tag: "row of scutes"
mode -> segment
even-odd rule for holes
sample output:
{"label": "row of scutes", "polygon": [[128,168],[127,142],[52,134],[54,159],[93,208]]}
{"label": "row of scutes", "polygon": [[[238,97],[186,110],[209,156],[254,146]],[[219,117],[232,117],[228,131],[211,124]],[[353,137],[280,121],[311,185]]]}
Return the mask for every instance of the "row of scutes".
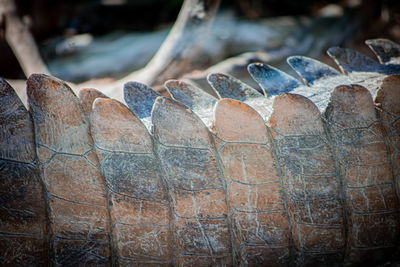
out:
{"label": "row of scutes", "polygon": [[[212,74],[207,78],[221,99],[217,99],[184,82],[170,81],[165,85],[175,100],[163,97],[145,85],[133,82],[125,85],[124,94],[128,107],[93,90],[82,90],[79,100],[63,82],[45,75],[31,75],[27,89],[31,117],[8,84],[2,80],[0,117],[2,133],[0,155],[1,190],[4,194],[1,210],[0,238],[4,240],[4,263],[49,265],[86,264],[109,265],[143,264],[192,266],[205,265],[227,266],[236,265],[318,265],[380,261],[391,255],[397,246],[399,230],[399,202],[400,152],[398,119],[400,115],[400,75],[387,76],[382,82],[372,68],[361,70],[379,85],[370,92],[363,87],[332,82],[337,79],[359,80],[360,69],[349,71],[351,61],[346,63],[348,76],[344,76],[316,61],[294,56],[289,61],[303,78],[307,86],[269,66],[257,64],[249,66],[251,75],[258,81],[266,94],[286,92],[270,100],[238,80],[223,74]],[[329,98],[320,106],[314,104],[315,90],[309,99],[296,93],[296,88],[313,90],[318,85],[328,91]],[[396,54],[392,48],[390,59],[381,55],[384,60],[376,72],[388,74],[397,73]],[[271,110],[259,105],[263,103],[273,103]],[[211,132],[199,117],[211,125]],[[371,94],[379,105],[376,109]],[[269,84],[276,84],[275,88],[268,89]]]}

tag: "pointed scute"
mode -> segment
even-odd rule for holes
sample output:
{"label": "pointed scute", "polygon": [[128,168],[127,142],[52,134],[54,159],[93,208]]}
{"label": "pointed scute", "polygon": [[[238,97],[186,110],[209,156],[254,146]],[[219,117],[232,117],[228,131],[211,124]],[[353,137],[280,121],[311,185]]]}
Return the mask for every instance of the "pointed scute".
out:
{"label": "pointed scute", "polygon": [[213,130],[216,135],[223,140],[229,142],[242,142],[261,143],[263,144],[268,142],[267,137],[267,129],[263,118],[252,108],[246,104],[237,100],[224,98],[217,102],[214,112]]}
{"label": "pointed scute", "polygon": [[273,131],[281,134],[282,135],[307,135],[322,134],[323,126],[320,113],[318,108],[312,101],[305,97],[297,94],[281,94],[274,99],[273,108],[273,112],[269,120],[269,124]]}
{"label": "pointed scute", "polygon": [[168,146],[179,146],[197,148],[208,148],[211,143],[210,134],[202,121],[189,109],[181,103],[174,100],[161,96],[156,99],[152,113],[152,119],[154,135],[157,140],[163,144]]}
{"label": "pointed scute", "polygon": [[332,93],[330,101],[325,113],[328,122],[337,124],[345,128],[366,127],[377,120],[374,103],[371,94],[365,87],[358,85],[343,85],[336,87]]}
{"label": "pointed scute", "polygon": [[230,98],[242,101],[244,101],[249,98],[254,97],[263,97],[258,91],[235,78],[226,74],[220,73],[212,73],[207,76],[208,82],[215,91],[217,95],[223,98]]}
{"label": "pointed scute", "polygon": [[129,109],[137,116],[141,118],[151,117],[151,111],[154,103],[156,99],[160,94],[148,86],[144,84],[137,82],[129,82],[124,85],[124,97],[125,101],[128,105]]}
{"label": "pointed scute", "polygon": [[398,44],[390,40],[386,39],[373,39],[369,40],[366,40],[366,43],[376,55],[381,63],[388,63],[399,64],[400,62],[400,44]]}
{"label": "pointed scute", "polygon": [[169,80],[164,84],[168,91],[174,99],[182,103],[193,110],[197,109],[201,109],[207,106],[213,106],[216,101],[215,97],[207,93],[201,89],[183,81],[177,80]]}
{"label": "pointed scute", "polygon": [[102,149],[114,151],[120,151],[138,153],[150,153],[152,150],[152,144],[151,137],[143,123],[125,106],[116,100],[101,98],[97,98],[94,103],[92,111],[90,115],[91,131],[96,146]]}
{"label": "pointed scute", "polygon": [[193,106],[193,98],[191,97],[192,93],[191,89],[188,84],[178,80],[167,80],[164,85],[170,94],[175,100],[179,101],[190,108],[194,107]]}
{"label": "pointed scute", "polygon": [[336,63],[337,63],[341,70],[345,74],[350,73],[355,71],[360,72],[381,72],[381,65],[377,62],[370,58],[356,51],[350,49],[337,47],[331,47],[327,52],[329,56],[333,58]]}
{"label": "pointed scute", "polygon": [[28,112],[14,90],[4,79],[0,78],[0,159],[7,159],[24,162],[33,162],[35,158],[35,152],[33,130],[33,125]]}
{"label": "pointed scute", "polygon": [[329,77],[341,75],[338,71],[327,65],[321,62],[307,57],[301,56],[292,56],[287,59],[288,64],[302,77],[303,81],[307,84],[312,85],[316,81]]}
{"label": "pointed scute", "polygon": [[81,102],[82,107],[86,116],[89,116],[92,108],[93,103],[96,98],[110,98],[98,90],[97,89],[89,88],[85,88],[79,91],[79,98]]}
{"label": "pointed scute", "polygon": [[41,74],[32,74],[27,81],[27,88],[28,102],[35,124],[35,132],[37,145],[41,145],[56,151],[61,152],[77,154],[82,154],[92,148],[92,140],[89,134],[88,123],[81,107],[79,100],[67,84],[57,78]]}
{"label": "pointed scute", "polygon": [[271,66],[260,63],[255,63],[248,66],[248,70],[253,79],[259,84],[264,91],[266,95],[270,96],[273,95],[277,95],[281,93],[286,93],[291,91],[295,88],[299,87],[301,85],[299,81],[293,77]]}

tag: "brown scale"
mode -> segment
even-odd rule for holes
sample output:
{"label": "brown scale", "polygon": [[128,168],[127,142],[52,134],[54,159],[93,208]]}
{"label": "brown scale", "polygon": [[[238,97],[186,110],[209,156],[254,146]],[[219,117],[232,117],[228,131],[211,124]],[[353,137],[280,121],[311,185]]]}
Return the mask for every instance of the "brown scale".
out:
{"label": "brown scale", "polygon": [[378,91],[377,96],[375,99],[375,103],[379,106],[377,108],[379,112],[385,130],[389,140],[389,146],[391,160],[392,164],[394,183],[396,189],[398,201],[399,200],[400,188],[400,103],[400,75],[390,75],[384,79]]}
{"label": "brown scale", "polygon": [[282,178],[287,198],[287,202],[292,224],[292,232],[296,253],[296,264],[301,266],[334,264],[342,261],[346,239],[341,198],[340,183],[340,177],[337,173],[335,160],[327,139],[319,110],[312,101],[300,95],[292,94],[281,94],[275,98],[272,115],[269,120],[273,140],[276,146],[278,161],[282,170]]}
{"label": "brown scale", "polygon": [[14,91],[2,78],[0,84],[0,203],[0,266],[42,266],[47,264],[47,239],[45,202],[41,185],[39,168],[36,164],[36,154],[34,144],[33,125],[30,115]]}
{"label": "brown scale", "polygon": [[146,128],[138,118],[126,107],[117,101],[98,97],[94,103],[90,117],[91,131],[104,178],[105,178],[111,204],[110,207],[112,220],[113,244],[117,258],[117,264],[124,266],[131,264],[155,264],[169,267],[172,263],[172,242],[170,224],[170,207],[167,194],[162,179],[162,173],[159,162],[153,152],[153,144],[152,139]]}
{"label": "brown scale", "polygon": [[176,248],[177,266],[202,266],[206,265],[219,266],[229,266],[233,264],[232,245],[224,184],[216,158],[210,133],[200,119],[183,105],[171,99],[160,97],[155,102],[152,113],[152,119],[154,134],[157,141],[157,153],[162,163],[163,168],[166,174],[166,181],[173,208],[173,216],[174,238]]}
{"label": "brown scale", "polygon": [[356,85],[350,86],[339,86],[335,88],[325,114],[330,134],[339,163],[343,179],[343,189],[345,198],[348,230],[348,236],[345,263],[364,262],[374,260],[381,260],[385,256],[391,255],[396,243],[399,231],[398,206],[386,147],[381,126],[377,118],[371,95],[364,87]]}
{"label": "brown scale", "polygon": [[266,266],[285,265],[289,264],[290,229],[285,204],[285,198],[282,193],[282,185],[276,167],[276,163],[271,150],[271,146],[267,136],[267,128],[263,119],[253,108],[239,101],[231,99],[220,99],[215,108],[213,129],[218,139],[217,149],[221,160],[226,181],[229,204],[233,229],[234,245],[240,265],[253,266]]}
{"label": "brown scale", "polygon": [[78,99],[67,85],[55,78],[44,75],[34,74],[28,79],[27,86],[28,101],[34,123],[36,148],[40,164],[41,174],[47,197],[49,209],[51,258],[55,265],[74,264],[109,264],[111,255],[110,246],[110,228],[106,194],[103,180],[98,167],[98,161],[93,148],[93,142],[89,132],[89,126]]}

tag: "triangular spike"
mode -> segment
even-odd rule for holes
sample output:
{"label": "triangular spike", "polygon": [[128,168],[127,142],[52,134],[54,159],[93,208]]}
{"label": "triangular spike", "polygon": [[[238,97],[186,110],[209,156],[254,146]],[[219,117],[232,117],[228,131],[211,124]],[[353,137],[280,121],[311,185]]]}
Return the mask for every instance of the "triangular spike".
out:
{"label": "triangular spike", "polygon": [[209,83],[214,90],[223,98],[229,98],[237,100],[244,102],[249,105],[254,109],[264,118],[265,118],[270,114],[272,105],[271,99],[266,97],[255,89],[251,87],[237,79],[229,75],[220,73],[211,73],[207,78]]}
{"label": "triangular spike", "polygon": [[215,91],[217,95],[221,98],[228,98],[235,99],[240,101],[244,101],[249,98],[258,97],[264,97],[257,90],[249,86],[237,79],[229,75],[221,73],[212,73],[207,76],[208,82]]}
{"label": "triangular spike", "polygon": [[[34,122],[36,148],[41,166],[43,182],[46,186],[49,214],[52,246],[55,265],[62,265],[69,264],[74,265],[87,264],[101,265],[109,259],[111,253],[110,236],[110,224],[105,186],[98,165],[98,161],[93,148],[93,142],[89,130],[89,124],[78,99],[67,84],[53,77],[41,74],[32,74],[27,81],[27,87],[28,101]],[[96,258],[92,257],[96,250]]]}
{"label": "triangular spike", "polygon": [[182,103],[194,111],[206,108],[206,109],[213,108],[213,107],[217,100],[214,96],[211,95],[199,88],[183,81],[177,80],[168,80],[165,84],[165,86],[173,98],[174,99]]}
{"label": "triangular spike", "polygon": [[300,56],[292,56],[287,59],[288,64],[294,69],[307,85],[311,85],[318,80],[323,79],[327,77],[337,76],[342,74],[340,72],[325,64],[321,62],[308,57]]}
{"label": "triangular spike", "polygon": [[176,100],[182,103],[188,107],[196,113],[203,121],[208,127],[211,124],[212,116],[212,111],[217,100],[214,96],[211,95],[199,88],[186,82],[178,80],[170,80],[165,83],[165,86],[172,97]]}
{"label": "triangular spike", "polygon": [[44,197],[40,179],[40,170],[35,163],[36,153],[34,144],[33,125],[30,115],[14,90],[4,79],[0,78],[0,195],[0,265],[17,266],[46,266],[46,254],[48,254],[46,240],[46,217]]}
{"label": "triangular spike", "polygon": [[92,109],[92,105],[96,98],[110,98],[98,90],[97,89],[89,88],[85,88],[79,91],[79,98],[85,115],[89,117],[91,109]]}
{"label": "triangular spike", "polygon": [[[91,130],[102,171],[110,196],[110,207],[114,222],[113,239],[119,265],[124,265],[124,260],[139,261],[144,265],[151,264],[155,260],[161,264],[170,265],[172,261],[172,241],[169,223],[169,206],[167,193],[162,181],[162,173],[160,163],[154,155],[152,138],[143,124],[128,108],[116,100],[99,98],[94,101],[92,112],[90,116]],[[145,227],[137,227],[138,224],[147,226]]]}
{"label": "triangular spike", "polygon": [[366,43],[376,55],[381,63],[396,64],[400,64],[400,44],[399,44],[387,39],[369,39],[371,40],[366,40]]}
{"label": "triangular spike", "polygon": [[350,49],[337,47],[331,47],[327,52],[330,57],[332,57],[337,64],[340,68],[343,73],[346,74],[353,72],[381,72],[382,65],[370,58],[356,51]]}
{"label": "triangular spike", "polygon": [[146,118],[151,116],[151,111],[156,98],[160,96],[160,93],[159,93],[150,87],[144,84],[137,82],[129,82],[124,85],[124,98],[130,110],[137,116],[141,119]]}
{"label": "triangular spike", "polygon": [[260,63],[253,63],[248,66],[248,70],[253,79],[258,82],[261,87],[264,91],[267,96],[277,95],[282,93],[286,93],[291,91],[295,88],[301,86],[301,84],[298,80],[291,76],[271,66]]}

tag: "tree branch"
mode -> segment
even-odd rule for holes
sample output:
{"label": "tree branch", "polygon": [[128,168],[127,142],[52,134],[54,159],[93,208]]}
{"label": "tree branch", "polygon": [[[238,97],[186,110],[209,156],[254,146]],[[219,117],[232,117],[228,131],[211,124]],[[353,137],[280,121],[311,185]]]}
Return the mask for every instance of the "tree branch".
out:
{"label": "tree branch", "polygon": [[[151,86],[156,85],[163,84],[166,80],[179,77],[184,73],[190,72],[196,68],[196,64],[193,62],[200,51],[202,42],[205,41],[219,6],[221,0],[185,0],[181,10],[175,23],[167,37],[157,52],[147,65],[143,68],[130,74],[123,78],[105,86],[97,86],[102,92],[123,102],[123,94],[122,90],[123,84],[129,81],[137,81]],[[85,87],[91,83],[84,83]]]}
{"label": "tree branch", "polygon": [[44,73],[48,74],[49,72],[39,53],[36,43],[27,26],[21,21],[16,12],[16,8],[15,4],[13,0],[0,0],[0,9],[1,14],[5,27],[5,36],[6,40],[13,51],[25,74],[27,78],[33,73]]}
{"label": "tree branch", "polygon": [[195,65],[193,61],[200,51],[202,41],[206,39],[220,3],[220,0],[186,0],[173,27],[157,53],[143,69],[133,73],[126,78],[132,80],[136,80],[151,85],[163,83],[166,79],[176,78],[176,76],[194,69]]}

